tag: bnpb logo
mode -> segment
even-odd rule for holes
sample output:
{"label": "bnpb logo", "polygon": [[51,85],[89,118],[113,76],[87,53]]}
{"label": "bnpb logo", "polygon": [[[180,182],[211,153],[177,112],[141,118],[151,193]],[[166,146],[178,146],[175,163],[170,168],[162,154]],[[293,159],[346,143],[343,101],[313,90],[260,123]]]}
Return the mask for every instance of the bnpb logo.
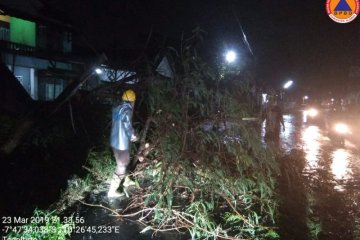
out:
{"label": "bnpb logo", "polygon": [[326,5],[326,9],[328,14],[330,18],[336,22],[341,23],[348,23],[352,21],[356,18],[359,13],[359,0],[327,0]]}

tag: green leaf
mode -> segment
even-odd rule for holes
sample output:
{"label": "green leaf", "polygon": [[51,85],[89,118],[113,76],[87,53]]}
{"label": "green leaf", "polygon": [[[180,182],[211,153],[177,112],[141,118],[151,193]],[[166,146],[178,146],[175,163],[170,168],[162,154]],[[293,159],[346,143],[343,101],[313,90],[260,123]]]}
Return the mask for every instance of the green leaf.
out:
{"label": "green leaf", "polygon": [[281,237],[273,230],[272,229],[268,230],[269,231],[265,234],[265,238],[266,237],[273,239],[278,239]]}

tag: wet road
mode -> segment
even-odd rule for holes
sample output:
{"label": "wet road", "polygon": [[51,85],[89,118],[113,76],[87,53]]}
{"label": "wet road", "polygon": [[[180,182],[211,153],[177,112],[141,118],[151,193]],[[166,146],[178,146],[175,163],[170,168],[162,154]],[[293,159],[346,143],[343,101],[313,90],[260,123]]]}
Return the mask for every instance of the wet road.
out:
{"label": "wet road", "polygon": [[360,169],[360,150],[356,143],[359,142],[358,136],[354,135],[349,136],[345,142],[345,146],[340,146],[332,142],[327,135],[323,126],[319,125],[304,124],[302,118],[301,113],[284,115],[285,131],[281,133],[280,140],[280,144],[281,150],[289,153],[294,149],[301,150],[305,159],[301,175],[304,187],[302,190],[307,198],[298,201],[306,201],[307,224],[312,232],[311,234],[316,240],[315,235],[319,239],[360,239]]}

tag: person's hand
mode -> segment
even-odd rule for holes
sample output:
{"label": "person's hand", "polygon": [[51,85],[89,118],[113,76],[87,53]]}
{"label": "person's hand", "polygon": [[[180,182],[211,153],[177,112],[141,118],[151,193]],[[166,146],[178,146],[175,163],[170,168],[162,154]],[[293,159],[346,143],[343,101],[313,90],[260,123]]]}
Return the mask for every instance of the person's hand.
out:
{"label": "person's hand", "polygon": [[132,134],[131,139],[130,138],[131,142],[134,142],[138,141],[139,138],[138,138],[137,134]]}

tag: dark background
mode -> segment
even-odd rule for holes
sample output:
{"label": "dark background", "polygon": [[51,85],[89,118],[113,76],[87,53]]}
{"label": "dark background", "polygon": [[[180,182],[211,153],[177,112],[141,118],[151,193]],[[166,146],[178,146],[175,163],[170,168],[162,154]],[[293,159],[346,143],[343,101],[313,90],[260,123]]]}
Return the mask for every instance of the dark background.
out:
{"label": "dark background", "polygon": [[[357,83],[360,78],[354,80],[349,77],[350,67],[360,66],[359,52],[360,21],[359,17],[349,24],[337,23],[330,19],[326,12],[326,0],[279,0],[275,1],[261,0],[226,0],[222,1],[208,0],[184,0],[178,1],[164,0],[41,0],[42,12],[57,19],[61,19],[72,24],[86,46],[90,46],[96,51],[100,52],[105,51],[110,58],[115,61],[120,59],[133,58],[142,53],[146,45],[147,49],[171,46],[177,48],[183,32],[188,37],[192,30],[199,27],[207,32],[201,50],[202,57],[212,64],[223,61],[223,54],[228,47],[239,51],[239,61],[254,68],[257,79],[271,86],[280,87],[288,79],[294,80],[295,85],[291,91],[296,91],[304,93],[326,93],[333,91],[341,93],[358,88]],[[253,57],[249,52],[244,44],[239,21],[253,50]],[[145,44],[151,31],[151,42]]]}

